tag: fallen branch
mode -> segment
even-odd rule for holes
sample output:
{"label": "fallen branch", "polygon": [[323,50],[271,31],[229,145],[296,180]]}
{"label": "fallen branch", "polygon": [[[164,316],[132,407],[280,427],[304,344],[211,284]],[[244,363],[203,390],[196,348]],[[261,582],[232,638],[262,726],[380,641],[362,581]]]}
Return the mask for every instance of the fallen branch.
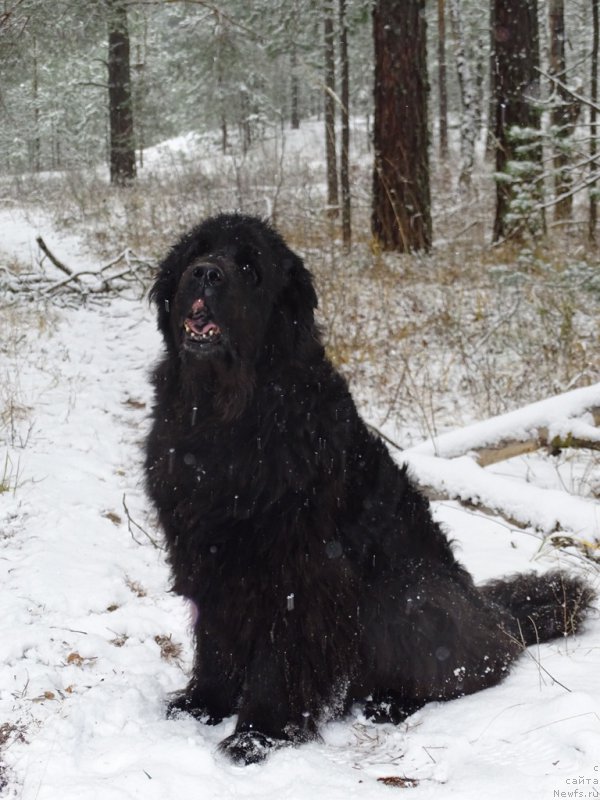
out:
{"label": "fallen branch", "polygon": [[41,250],[56,267],[69,276],[73,276],[73,271],[57,258],[50,250],[41,236],[36,236],[36,242]]}

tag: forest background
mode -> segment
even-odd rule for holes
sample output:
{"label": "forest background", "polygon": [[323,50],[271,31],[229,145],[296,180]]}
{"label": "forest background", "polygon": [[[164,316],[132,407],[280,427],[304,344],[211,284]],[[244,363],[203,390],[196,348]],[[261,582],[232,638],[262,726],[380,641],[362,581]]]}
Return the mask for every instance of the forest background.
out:
{"label": "forest background", "polygon": [[[222,151],[246,154],[253,144],[278,136],[284,142],[285,126],[298,129],[302,121],[324,116],[327,171],[327,211],[330,216],[341,210],[344,243],[350,242],[350,119],[363,119],[374,156],[373,187],[364,186],[362,197],[352,177],[355,204],[372,208],[371,232],[385,249],[428,249],[431,245],[431,187],[443,165],[446,179],[468,196],[476,163],[476,147],[484,138],[487,160],[495,165],[496,208],[492,234],[495,241],[515,234],[547,232],[548,221],[571,224],[574,197],[587,192],[589,239],[596,236],[598,7],[595,0],[577,0],[565,6],[564,0],[494,0],[487,6],[465,0],[407,0],[401,3],[384,0],[305,0],[208,3],[203,0],[111,0],[82,4],[66,0],[52,5],[34,0],[5,0],[0,17],[0,61],[3,77],[0,97],[2,168],[7,173],[73,169],[109,163],[112,184],[133,181],[146,147],[188,131],[217,134]],[[452,159],[448,133],[459,141],[460,160]]]}

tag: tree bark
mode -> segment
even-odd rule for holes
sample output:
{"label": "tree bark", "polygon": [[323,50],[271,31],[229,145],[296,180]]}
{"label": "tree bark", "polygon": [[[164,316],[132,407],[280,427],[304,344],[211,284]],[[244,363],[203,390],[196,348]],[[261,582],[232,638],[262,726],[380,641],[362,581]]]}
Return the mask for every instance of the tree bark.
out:
{"label": "tree bark", "polygon": [[411,251],[429,250],[432,240],[429,173],[427,104],[428,82],[427,78],[425,0],[376,0],[373,13],[375,58],[374,115],[374,149],[375,157],[373,185],[372,232],[375,240],[383,250]]}
{"label": "tree bark", "polygon": [[108,77],[110,136],[110,179],[112,184],[125,185],[136,177],[135,149],[130,61],[130,48],[126,6],[123,0],[107,0],[108,22]]}
{"label": "tree bark", "polygon": [[327,210],[328,216],[333,217],[337,216],[339,212],[338,179],[336,152],[335,111],[335,52],[334,33],[333,10],[331,0],[326,0],[324,7],[324,51],[325,73],[324,116],[326,147],[327,193]]}
{"label": "tree bark", "polygon": [[340,44],[340,67],[341,89],[340,93],[341,107],[341,145],[340,168],[340,178],[342,217],[342,239],[344,248],[348,251],[351,245],[351,204],[349,162],[350,132],[349,97],[349,67],[348,44],[348,32],[346,14],[346,0],[339,0]]}
{"label": "tree bark", "polygon": [[[541,116],[537,101],[539,82],[539,37],[537,11],[537,0],[493,0],[492,31],[492,94],[495,107],[495,133],[496,173],[506,173],[509,162],[524,161],[531,163],[531,179],[535,181],[535,173],[540,171],[542,156],[541,144],[536,144],[534,136],[524,156],[522,146],[517,146],[512,135],[515,129],[539,130]],[[496,211],[493,236],[495,241],[520,234],[522,223],[508,217],[515,194],[513,183],[509,180],[496,180]]]}

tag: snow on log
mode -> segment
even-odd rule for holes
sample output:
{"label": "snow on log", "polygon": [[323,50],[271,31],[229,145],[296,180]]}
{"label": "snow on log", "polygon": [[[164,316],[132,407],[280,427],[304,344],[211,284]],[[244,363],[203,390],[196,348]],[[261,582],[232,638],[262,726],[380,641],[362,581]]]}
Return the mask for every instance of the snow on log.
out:
{"label": "snow on log", "polygon": [[561,490],[545,489],[485,471],[472,458],[465,456],[449,460],[417,452],[413,449],[396,455],[397,459],[408,466],[413,477],[420,486],[430,488],[440,495],[479,508],[485,512],[499,514],[520,527],[530,527],[545,534],[568,530],[589,543],[600,541],[600,503],[569,494]]}
{"label": "snow on log", "polygon": [[436,455],[442,458],[454,458],[470,453],[474,454],[477,464],[485,466],[545,447],[558,450],[568,447],[586,447],[592,449],[600,449],[600,433],[594,426],[600,424],[600,382],[591,386],[577,389],[565,393],[430,439],[405,451],[409,455]]}

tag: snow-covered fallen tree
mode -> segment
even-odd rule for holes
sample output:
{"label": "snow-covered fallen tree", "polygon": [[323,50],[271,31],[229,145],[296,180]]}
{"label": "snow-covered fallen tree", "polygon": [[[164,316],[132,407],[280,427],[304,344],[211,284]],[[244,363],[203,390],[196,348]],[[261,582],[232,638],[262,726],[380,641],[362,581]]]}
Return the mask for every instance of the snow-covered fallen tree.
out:
{"label": "snow-covered fallen tree", "polygon": [[497,416],[428,440],[410,449],[411,453],[436,456],[447,459],[471,453],[482,467],[545,447],[558,450],[568,447],[586,447],[592,449],[600,449],[600,432],[595,426],[600,423],[600,383],[536,402],[511,412]]}
{"label": "snow-covered fallen tree", "polygon": [[428,440],[398,454],[398,458],[409,466],[419,484],[428,490],[433,497],[455,499],[489,513],[499,514],[518,527],[530,527],[546,535],[565,532],[577,536],[577,543],[589,552],[598,551],[600,539],[600,507],[594,499],[576,496],[563,489],[544,488],[493,473],[484,468],[500,461],[527,454],[543,448],[554,454],[568,448],[600,449],[600,430],[596,427],[600,420],[600,383],[553,397]]}

